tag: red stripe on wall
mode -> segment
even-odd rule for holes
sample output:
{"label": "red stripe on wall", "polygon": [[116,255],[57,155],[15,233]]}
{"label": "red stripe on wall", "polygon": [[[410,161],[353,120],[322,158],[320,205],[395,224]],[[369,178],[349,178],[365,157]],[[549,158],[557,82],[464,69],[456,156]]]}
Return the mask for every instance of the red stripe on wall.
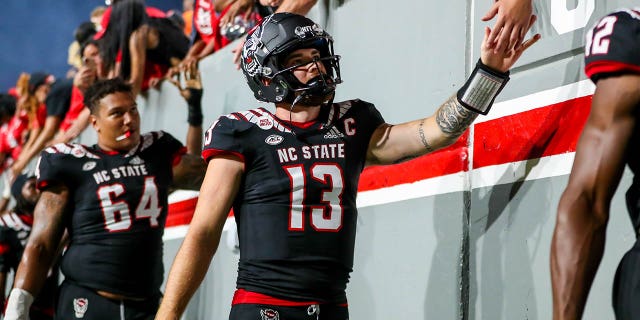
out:
{"label": "red stripe on wall", "polygon": [[[170,203],[168,209],[168,213],[166,223],[166,227],[181,226],[190,224],[194,213],[197,202],[197,197],[193,198]],[[229,217],[233,217],[233,210],[230,210]]]}
{"label": "red stripe on wall", "polygon": [[[591,96],[585,96],[544,107],[476,124],[474,131],[474,157],[473,168],[477,168],[532,159],[575,151],[577,142],[590,111]],[[468,130],[458,141],[451,146],[428,155],[395,165],[367,167],[362,173],[358,191],[369,191],[423,180],[464,171],[468,169],[468,147],[469,134]],[[190,224],[197,198],[180,201],[170,204],[166,227]]]}
{"label": "red stripe on wall", "polygon": [[392,165],[366,167],[361,176],[358,191],[368,191],[396,185],[416,182],[426,179],[455,173],[463,171],[468,168],[468,149],[467,147],[469,135],[467,130],[453,145],[430,154],[403,163]]}
{"label": "red stripe on wall", "polygon": [[561,154],[575,151],[577,142],[590,111],[592,96],[585,96],[544,107],[481,123],[475,124],[474,135],[474,148],[473,169],[494,165],[503,164]]}

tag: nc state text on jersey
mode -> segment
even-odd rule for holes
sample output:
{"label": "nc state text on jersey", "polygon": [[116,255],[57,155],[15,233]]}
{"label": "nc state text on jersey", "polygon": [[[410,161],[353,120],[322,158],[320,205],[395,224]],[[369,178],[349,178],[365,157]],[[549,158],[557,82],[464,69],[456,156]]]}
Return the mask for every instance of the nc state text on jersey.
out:
{"label": "nc state text on jersey", "polygon": [[296,161],[298,160],[300,156],[305,159],[328,159],[345,158],[345,154],[344,143],[335,143],[331,144],[324,144],[308,146],[303,146],[298,148],[294,147],[282,148],[277,149],[277,153],[279,158],[280,163],[286,163]]}
{"label": "nc state text on jersey", "polygon": [[148,175],[148,171],[144,163],[139,165],[131,165],[121,166],[113,168],[109,171],[105,170],[98,171],[92,174],[97,184],[108,181],[112,179],[118,179],[122,177],[143,176]]}

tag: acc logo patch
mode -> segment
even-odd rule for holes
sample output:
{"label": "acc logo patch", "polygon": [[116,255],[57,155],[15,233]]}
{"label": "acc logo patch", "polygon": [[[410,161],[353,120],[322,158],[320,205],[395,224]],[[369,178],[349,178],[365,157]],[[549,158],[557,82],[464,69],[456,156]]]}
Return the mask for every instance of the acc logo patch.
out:
{"label": "acc logo patch", "polygon": [[83,171],[89,171],[96,167],[96,162],[94,161],[90,161],[85,163],[84,162],[83,168],[82,166]]}
{"label": "acc logo patch", "polygon": [[73,306],[76,318],[84,318],[84,316],[88,308],[88,299],[86,298],[75,298],[73,301]]}
{"label": "acc logo patch", "polygon": [[273,134],[275,135],[269,135],[265,140],[266,143],[270,145],[275,145],[273,146],[280,144],[284,139],[282,136]]}
{"label": "acc logo patch", "polygon": [[262,320],[280,320],[279,315],[277,311],[270,309],[262,309],[260,312]]}

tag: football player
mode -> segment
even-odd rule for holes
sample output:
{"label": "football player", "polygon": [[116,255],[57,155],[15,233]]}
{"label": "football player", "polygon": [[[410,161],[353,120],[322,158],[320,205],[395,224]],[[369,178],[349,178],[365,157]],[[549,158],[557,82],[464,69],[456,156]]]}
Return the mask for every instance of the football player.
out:
{"label": "football player", "polygon": [[169,188],[194,189],[199,188],[206,166],[200,157],[202,113],[200,103],[202,92],[197,69],[193,69],[187,74],[189,89],[182,91],[189,105],[187,144],[186,148],[167,132],[159,131],[140,134],[140,117],[131,86],[119,79],[98,81],[88,89],[85,95],[85,104],[91,111],[90,121],[98,136],[97,145],[58,144],[45,149],[41,154],[36,170],[37,182],[41,195],[35,210],[35,222],[15,279],[15,285],[9,297],[5,319],[27,319],[29,306],[41,287],[63,231],[68,229],[70,242],[61,261],[61,269],[66,279],[61,285],[56,311],[56,318],[63,319],[85,318],[94,320],[133,319],[153,319],[161,296],[159,288],[163,280],[163,244],[162,239],[167,213]]}
{"label": "football player", "polygon": [[[40,194],[36,187],[36,177],[23,174],[16,177],[11,187],[11,195],[16,201],[15,207],[7,213],[0,216],[0,289],[2,293],[3,301],[6,284],[10,283],[7,279],[7,275],[10,270],[16,271],[32,228],[33,220],[33,211]],[[43,288],[35,299],[30,309],[30,320],[49,320],[53,319],[58,280],[58,269],[55,265],[49,272]]]}
{"label": "football player", "polygon": [[[352,269],[357,216],[356,199],[358,181],[363,168],[369,164],[389,164],[424,154],[454,143],[480,113],[487,113],[495,97],[508,80],[508,70],[528,47],[538,40],[538,35],[510,54],[496,52],[485,42],[482,48],[482,57],[466,84],[430,117],[398,125],[387,124],[373,104],[358,99],[333,103],[335,88],[341,81],[338,55],[334,54],[332,37],[310,19],[292,13],[277,13],[268,17],[247,36],[242,55],[242,70],[257,100],[275,103],[275,114],[263,108],[231,113],[220,118],[206,131],[203,157],[209,163],[191,226],[170,272],[166,293],[156,319],[178,319],[204,276],[217,247],[229,209],[233,206],[240,242],[240,257],[237,282],[230,319],[348,319],[345,289]],[[485,41],[490,31],[487,27]]]}
{"label": "football player", "polygon": [[[585,72],[597,86],[592,100],[591,111],[577,145],[576,154],[568,184],[559,202],[557,220],[551,247],[551,273],[553,293],[553,319],[581,319],[590,288],[603,254],[611,200],[620,181],[626,164],[635,175],[633,182],[626,195],[627,206],[632,223],[637,236],[640,229],[640,149],[637,145],[640,138],[640,40],[638,32],[640,28],[640,8],[635,10],[627,9],[614,12],[600,19],[586,35],[585,54]],[[613,291],[613,306],[617,320],[640,319],[639,265],[640,259],[640,242],[636,241],[635,245],[624,255],[617,270]]]}

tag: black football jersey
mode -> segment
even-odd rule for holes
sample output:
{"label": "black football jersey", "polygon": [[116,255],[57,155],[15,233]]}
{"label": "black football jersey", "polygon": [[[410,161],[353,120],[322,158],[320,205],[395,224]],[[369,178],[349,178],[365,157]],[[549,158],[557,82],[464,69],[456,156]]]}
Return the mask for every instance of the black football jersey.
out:
{"label": "black football jersey", "polygon": [[367,149],[372,133],[384,120],[373,104],[358,100],[352,100],[323,107],[317,121],[296,126],[262,108],[221,116],[206,133],[203,156],[207,161],[221,153],[232,153],[242,158],[245,165],[243,181],[233,205],[240,241],[240,256],[237,287],[286,299],[342,303],[346,301],[345,289],[352,269],[357,215],[356,200],[359,177],[365,165]]}
{"label": "black football jersey", "polygon": [[21,258],[29,235],[30,235],[33,221],[32,215],[27,215],[17,214],[13,212],[9,212],[0,216],[0,270],[7,273],[10,269],[16,271]]}
{"label": "black football jersey", "polygon": [[[602,18],[596,22],[593,28],[589,30],[586,37],[585,52],[585,72],[595,82],[607,76],[632,73],[640,74],[640,8],[625,9],[614,12]],[[640,235],[640,148],[631,146],[628,149],[627,163],[634,174],[634,182],[626,194],[627,206],[636,231]],[[636,125],[631,141],[632,145],[637,145],[640,140],[640,126]],[[640,112],[640,105],[635,109]],[[639,117],[637,111],[635,117]],[[635,121],[640,122],[640,118]]]}
{"label": "black football jersey", "polygon": [[599,79],[611,74],[630,73],[640,73],[640,8],[635,10],[627,9],[614,12],[602,18],[587,32],[585,42],[585,70],[587,75],[595,82]]}
{"label": "black football jersey", "polygon": [[132,297],[143,297],[156,294],[163,280],[163,247],[162,238],[168,206],[168,188],[172,181],[172,168],[175,157],[183,148],[181,143],[167,133],[159,131],[142,135],[140,144],[127,154],[103,152],[96,146],[89,147],[77,144],[58,144],[43,150],[36,171],[39,188],[46,188],[47,183],[62,182],[70,189],[70,201],[68,205],[65,224],[70,236],[70,243],[62,259],[61,267],[66,279],[82,286]]}
{"label": "black football jersey", "polygon": [[[25,246],[32,229],[33,219],[33,215],[19,214],[12,212],[0,216],[0,270],[5,273],[11,271],[15,272],[17,269],[24,251]],[[32,314],[46,310],[52,310],[55,303],[58,280],[58,267],[54,266],[52,271],[47,278],[43,287],[32,305]]]}

